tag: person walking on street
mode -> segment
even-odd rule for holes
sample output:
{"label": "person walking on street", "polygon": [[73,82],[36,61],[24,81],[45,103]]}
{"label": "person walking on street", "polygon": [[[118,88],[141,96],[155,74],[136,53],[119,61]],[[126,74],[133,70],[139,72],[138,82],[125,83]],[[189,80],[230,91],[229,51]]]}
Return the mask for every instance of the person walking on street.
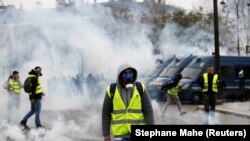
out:
{"label": "person walking on street", "polygon": [[214,73],[214,69],[213,66],[209,66],[207,69],[207,72],[203,73],[202,77],[200,79],[200,87],[202,88],[203,98],[204,109],[206,118],[205,120],[205,124],[208,124],[208,117],[211,109],[211,115],[214,116],[216,105],[218,89],[218,82],[219,82],[218,78],[218,74]]}
{"label": "person walking on street", "polygon": [[[7,109],[8,111],[7,116],[7,120],[10,121],[11,121],[12,116],[11,112],[12,114],[13,107],[14,107],[18,110],[19,110],[20,102],[20,96],[22,85],[22,84],[19,78],[19,72],[15,70],[15,71],[12,72],[12,74],[7,81],[5,88],[6,88],[9,94]],[[18,112],[19,114],[19,111]]]}
{"label": "person walking on street", "polygon": [[145,85],[140,82],[136,82],[137,76],[137,70],[131,66],[126,64],[124,64],[119,67],[117,75],[117,82],[112,84],[107,88],[103,104],[102,115],[102,130],[104,138],[104,141],[111,141],[110,130],[111,126],[112,133],[115,141],[130,141],[131,129],[131,125],[153,125],[154,121],[153,110]]}
{"label": "person walking on street", "polygon": [[245,77],[243,68],[240,68],[239,73],[238,71],[239,85],[239,89],[241,96],[242,101],[244,101],[245,89]]}
{"label": "person walking on street", "polygon": [[42,124],[41,124],[40,120],[41,104],[42,96],[44,96],[44,94],[42,90],[42,88],[39,77],[42,76],[41,70],[42,71],[41,67],[37,66],[29,72],[28,78],[30,78],[31,88],[31,92],[29,93],[29,97],[31,105],[31,109],[24,117],[21,121],[20,124],[25,129],[29,129],[29,128],[26,123],[27,123],[28,119],[34,114],[35,114],[35,122],[36,128],[43,128]]}
{"label": "person walking on street", "polygon": [[172,82],[166,85],[163,85],[161,89],[167,91],[167,101],[162,113],[162,117],[164,117],[164,115],[167,109],[172,102],[175,102],[177,104],[180,115],[182,115],[186,114],[186,112],[182,112],[181,103],[179,99],[179,98],[178,94],[180,90],[180,86],[179,83],[182,78],[182,75],[181,74],[177,74],[175,78],[172,81]]}

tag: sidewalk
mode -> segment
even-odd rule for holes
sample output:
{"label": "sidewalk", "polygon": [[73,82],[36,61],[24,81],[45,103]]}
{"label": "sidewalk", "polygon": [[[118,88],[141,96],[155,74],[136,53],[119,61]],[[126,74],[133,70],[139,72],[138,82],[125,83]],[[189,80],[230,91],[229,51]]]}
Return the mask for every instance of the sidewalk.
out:
{"label": "sidewalk", "polygon": [[[226,102],[219,105],[216,105],[216,111],[219,112],[227,114],[232,114],[238,116],[249,118],[250,118],[250,101],[247,101],[243,102]],[[202,105],[200,105],[196,108],[199,109],[200,109],[204,110],[204,106]]]}

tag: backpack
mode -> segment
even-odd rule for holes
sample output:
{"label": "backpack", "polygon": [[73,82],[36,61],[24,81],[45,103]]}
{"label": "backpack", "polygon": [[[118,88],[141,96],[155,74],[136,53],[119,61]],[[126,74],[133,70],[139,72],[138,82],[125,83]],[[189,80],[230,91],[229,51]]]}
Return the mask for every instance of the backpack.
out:
{"label": "backpack", "polygon": [[[110,87],[111,100],[113,101],[114,95],[116,88],[117,83],[112,83]],[[135,84],[137,88],[140,95],[141,97],[143,93],[143,88],[141,83],[139,82],[135,82]]]}
{"label": "backpack", "polygon": [[3,87],[5,89],[9,90],[9,81],[11,78],[11,76],[9,76],[9,78],[4,82]]}
{"label": "backpack", "polygon": [[31,81],[31,77],[27,77],[25,80],[24,84],[23,88],[24,86],[24,90],[26,93],[30,93],[31,91],[31,86],[32,88]]}
{"label": "backpack", "polygon": [[9,80],[6,80],[3,85],[3,88],[8,90],[9,88]]}

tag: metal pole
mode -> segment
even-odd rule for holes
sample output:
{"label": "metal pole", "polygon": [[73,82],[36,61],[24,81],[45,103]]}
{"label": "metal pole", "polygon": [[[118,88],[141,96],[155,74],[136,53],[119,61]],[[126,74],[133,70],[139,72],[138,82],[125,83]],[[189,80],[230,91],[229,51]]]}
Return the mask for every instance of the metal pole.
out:
{"label": "metal pole", "polygon": [[[221,78],[220,65],[220,60],[219,45],[219,31],[218,16],[218,8],[217,4],[218,6],[217,0],[213,0],[213,4],[214,16],[214,39],[215,53],[214,51],[215,59],[215,71],[218,75],[219,80]],[[217,98],[218,101],[217,102],[221,104],[222,102],[222,93],[220,92]]]}
{"label": "metal pole", "polygon": [[249,39],[250,33],[249,35],[250,29],[250,23],[249,25],[250,21],[250,0],[249,1],[247,4],[248,10],[248,26],[247,39],[247,46],[249,46],[250,45],[249,42],[250,42]]}
{"label": "metal pole", "polygon": [[220,78],[220,60],[219,45],[219,32],[218,17],[218,13],[217,0],[213,0],[214,14],[214,37],[215,53],[215,70],[217,74],[218,72],[218,74]]}
{"label": "metal pole", "polygon": [[239,0],[238,1],[236,4],[235,2],[236,6],[236,12],[237,18],[236,23],[237,21],[236,25],[237,23],[236,27],[237,25],[237,52],[239,57],[240,55],[240,51],[239,38]]}

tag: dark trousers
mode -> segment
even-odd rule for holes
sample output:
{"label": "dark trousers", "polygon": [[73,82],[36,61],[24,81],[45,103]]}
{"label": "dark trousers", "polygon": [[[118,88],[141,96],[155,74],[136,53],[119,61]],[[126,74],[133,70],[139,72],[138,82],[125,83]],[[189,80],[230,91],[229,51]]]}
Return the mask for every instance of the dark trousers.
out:
{"label": "dark trousers", "polygon": [[239,87],[240,95],[242,99],[244,98],[245,94],[245,83],[244,82],[240,82]]}
{"label": "dark trousers", "polygon": [[22,122],[26,123],[29,118],[34,114],[35,114],[35,123],[37,128],[40,127],[41,127],[40,117],[41,107],[41,99],[36,99],[32,102],[31,103],[31,109],[25,116],[22,121]]}
{"label": "dark trousers", "polygon": [[205,112],[206,113],[208,114],[210,111],[214,113],[215,112],[216,100],[216,93],[203,93],[203,101]]}

